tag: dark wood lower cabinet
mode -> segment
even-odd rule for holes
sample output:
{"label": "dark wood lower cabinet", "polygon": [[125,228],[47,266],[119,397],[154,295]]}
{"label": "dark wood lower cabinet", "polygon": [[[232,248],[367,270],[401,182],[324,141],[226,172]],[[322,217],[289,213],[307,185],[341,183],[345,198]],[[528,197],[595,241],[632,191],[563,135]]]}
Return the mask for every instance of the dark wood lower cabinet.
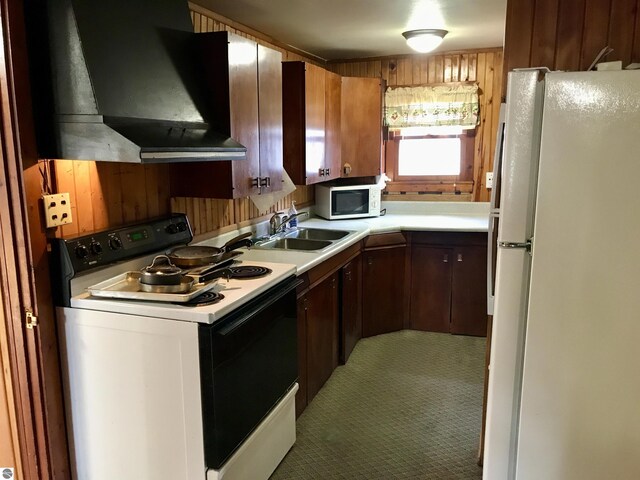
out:
{"label": "dark wood lower cabinet", "polygon": [[307,319],[308,303],[307,294],[298,297],[297,302],[297,328],[298,350],[298,381],[299,389],[296,395],[296,416],[299,416],[304,410],[308,404],[307,397]]}
{"label": "dark wood lower cabinet", "polygon": [[480,336],[487,336],[487,293],[486,289],[487,273],[487,252],[486,247],[474,246],[457,246],[453,251],[452,290],[455,294],[451,304],[451,317],[450,332],[454,334],[460,334]]}
{"label": "dark wood lower cabinet", "polygon": [[403,323],[405,312],[405,284],[404,280],[405,272],[405,245],[378,248],[364,251],[363,256],[363,300],[362,304],[363,318],[362,336],[367,337],[403,329]]}
{"label": "dark wood lower cabinet", "polygon": [[411,259],[410,316],[411,328],[419,330],[479,336],[486,336],[487,320],[486,285],[487,259],[486,234],[478,233],[425,232],[411,233]]}
{"label": "dark wood lower cabinet", "polygon": [[451,269],[450,265],[452,254],[452,249],[417,245],[412,247],[411,258],[411,281],[410,320],[412,329],[436,332],[450,332],[451,307]]}
{"label": "dark wood lower cabinet", "polygon": [[341,300],[340,351],[340,361],[342,364],[346,363],[357,342],[362,338],[362,256],[358,255],[341,269],[341,289],[340,296]]}
{"label": "dark wood lower cabinet", "polygon": [[306,374],[307,388],[307,402],[310,402],[331,375],[333,371],[338,365],[338,271],[316,286],[310,289],[306,296],[308,301],[306,310],[307,350],[307,370]]}
{"label": "dark wood lower cabinet", "polygon": [[304,281],[298,292],[298,381],[300,388],[296,398],[296,414],[300,415],[329,378],[338,364],[346,362],[359,339],[409,328],[420,330],[482,336],[486,335],[487,322],[486,303],[486,235],[481,233],[423,232],[391,232],[367,237],[361,254],[361,244],[355,244],[300,276]]}

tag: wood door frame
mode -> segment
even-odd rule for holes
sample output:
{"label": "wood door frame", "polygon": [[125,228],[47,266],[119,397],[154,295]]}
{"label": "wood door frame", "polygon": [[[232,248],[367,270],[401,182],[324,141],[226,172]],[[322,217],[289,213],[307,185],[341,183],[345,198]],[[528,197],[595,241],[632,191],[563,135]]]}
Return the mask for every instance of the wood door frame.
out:
{"label": "wood door frame", "polygon": [[[4,378],[12,394],[9,407],[15,414],[14,432],[19,448],[17,478],[44,480],[70,478],[68,450],[63,405],[56,332],[48,269],[47,240],[40,213],[40,198],[42,191],[35,139],[30,89],[23,2],[19,0],[0,0],[0,155],[2,163],[0,170],[0,260],[0,291],[3,307],[2,335],[0,339],[7,363]],[[28,329],[24,320],[26,311],[31,311],[38,319],[38,326]]]}

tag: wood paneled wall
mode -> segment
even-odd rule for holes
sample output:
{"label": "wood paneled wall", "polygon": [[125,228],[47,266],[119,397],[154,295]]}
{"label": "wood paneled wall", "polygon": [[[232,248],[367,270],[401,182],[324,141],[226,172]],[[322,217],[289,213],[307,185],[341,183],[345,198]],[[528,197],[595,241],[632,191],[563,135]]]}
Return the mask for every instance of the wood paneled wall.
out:
{"label": "wood paneled wall", "polygon": [[507,15],[505,41],[505,73],[515,68],[545,66],[553,70],[563,70],[576,71],[588,68],[600,50],[607,45],[614,49],[603,61],[622,60],[623,67],[632,62],[640,62],[640,0],[509,0],[507,4]]}
{"label": "wood paneled wall", "polygon": [[485,185],[485,172],[492,171],[499,111],[501,101],[503,54],[502,48],[431,55],[416,55],[376,58],[329,63],[329,69],[343,76],[381,77],[387,81],[388,86],[407,86],[456,82],[478,82],[480,94],[480,123],[476,132],[474,151],[474,184],[471,198],[475,201],[489,201],[490,192]]}
{"label": "wood paneled wall", "polygon": [[[57,229],[56,236],[68,237],[99,229],[114,227],[125,223],[144,220],[171,212],[184,212],[188,215],[196,235],[201,235],[258,218],[270,212],[286,210],[294,200],[300,206],[314,204],[314,187],[299,187],[267,212],[259,212],[248,198],[229,200],[198,198],[171,198],[169,187],[169,168],[165,165],[141,165],[86,161],[52,160],[55,192],[69,192],[71,197],[73,223]],[[318,64],[318,59],[305,57],[296,52],[289,50],[239,29],[235,24],[225,23],[225,19],[197,5],[189,4],[195,32],[206,32],[226,30],[251,39],[281,52],[284,60],[300,60]],[[47,167],[41,162],[41,169]],[[184,168],[190,168],[185,163]]]}

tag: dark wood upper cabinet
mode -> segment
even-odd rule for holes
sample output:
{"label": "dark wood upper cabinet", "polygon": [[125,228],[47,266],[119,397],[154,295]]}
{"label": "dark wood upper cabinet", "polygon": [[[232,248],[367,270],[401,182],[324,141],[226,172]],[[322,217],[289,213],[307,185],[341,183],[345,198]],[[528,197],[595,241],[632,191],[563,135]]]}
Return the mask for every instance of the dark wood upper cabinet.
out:
{"label": "dark wood upper cabinet", "polygon": [[320,67],[304,62],[283,62],[283,117],[284,167],[296,185],[308,185],[340,177],[341,131],[341,77]]}
{"label": "dark wood upper cabinet", "polygon": [[282,125],[282,53],[261,45],[257,45],[258,57],[258,86],[259,118],[260,176],[261,194],[282,190],[283,154]]}
{"label": "dark wood upper cabinet", "polygon": [[322,181],[332,180],[341,176],[341,76],[332,72],[325,71],[325,158],[324,165],[325,171]]}
{"label": "dark wood upper cabinet", "polygon": [[381,78],[342,77],[341,106],[341,149],[342,177],[359,177],[380,175],[381,170],[381,161],[382,89]]}
{"label": "dark wood upper cabinet", "polygon": [[211,32],[197,34],[203,58],[203,69],[214,111],[221,113],[208,121],[220,131],[228,134],[247,148],[247,160],[175,164],[171,166],[171,195],[212,198],[238,198],[282,189],[281,89],[281,53],[262,46],[251,40],[229,32]]}

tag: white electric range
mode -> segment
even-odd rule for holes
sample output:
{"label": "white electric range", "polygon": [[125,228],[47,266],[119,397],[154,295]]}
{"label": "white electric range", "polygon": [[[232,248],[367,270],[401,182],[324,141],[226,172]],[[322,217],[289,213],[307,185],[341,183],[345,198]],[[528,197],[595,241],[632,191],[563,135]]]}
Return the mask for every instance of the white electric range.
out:
{"label": "white electric range", "polygon": [[295,394],[297,390],[296,266],[276,263],[250,262],[252,266],[263,267],[271,271],[260,278],[219,280],[201,295],[216,293],[224,297],[215,303],[196,306],[167,302],[95,297],[86,289],[150,264],[154,256],[174,246],[187,244],[193,238],[185,215],[176,215],[164,219],[51,243],[55,291],[73,475],[82,480],[179,478],[204,480],[267,479],[295,441]]}

